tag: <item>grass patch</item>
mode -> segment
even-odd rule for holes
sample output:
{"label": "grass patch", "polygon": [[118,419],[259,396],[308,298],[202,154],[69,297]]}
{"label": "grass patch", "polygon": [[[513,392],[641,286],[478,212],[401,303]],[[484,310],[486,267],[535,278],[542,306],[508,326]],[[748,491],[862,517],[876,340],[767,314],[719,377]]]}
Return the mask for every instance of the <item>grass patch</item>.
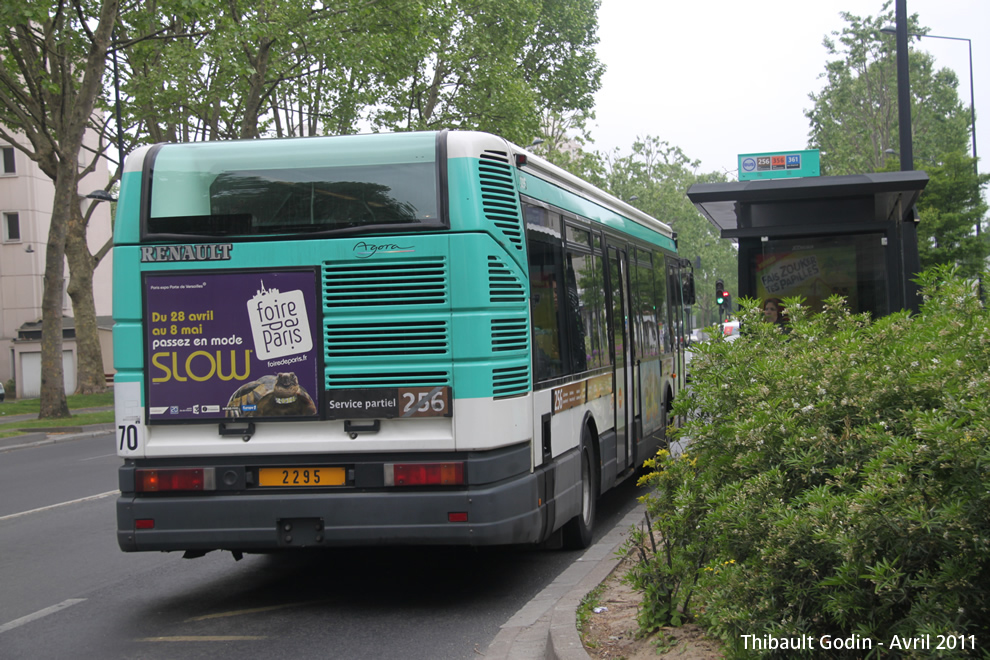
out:
{"label": "grass patch", "polygon": [[[113,406],[113,391],[105,392],[106,393],[67,396],[67,401],[70,411],[80,409],[95,407]],[[38,414],[40,410],[40,398],[24,399],[8,399],[0,404],[0,414],[8,415],[29,414]]]}
{"label": "grass patch", "polygon": [[[38,415],[40,408],[40,399],[23,399],[7,400],[0,404],[0,438],[16,436],[23,433],[20,429],[63,427],[107,423],[112,423],[114,419],[114,410],[74,414],[70,417],[57,419],[31,419],[19,421],[5,422],[4,417],[15,415]],[[70,411],[113,406],[113,391],[107,393],[68,396],[67,401]]]}
{"label": "grass patch", "polygon": [[588,645],[588,640],[584,639],[586,635],[585,630],[592,616],[594,608],[600,606],[600,599],[605,590],[606,586],[604,581],[586,595],[580,603],[576,611],[576,621],[578,630],[584,643]]}

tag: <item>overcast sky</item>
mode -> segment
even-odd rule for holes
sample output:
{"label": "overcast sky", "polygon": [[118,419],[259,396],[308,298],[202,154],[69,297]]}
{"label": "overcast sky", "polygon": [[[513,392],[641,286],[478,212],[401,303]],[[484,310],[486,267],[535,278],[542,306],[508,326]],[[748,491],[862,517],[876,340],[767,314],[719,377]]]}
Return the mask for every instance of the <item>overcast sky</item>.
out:
{"label": "overcast sky", "polygon": [[[721,171],[735,179],[738,154],[805,149],[810,126],[804,112],[812,106],[809,94],[820,90],[827,57],[822,38],[847,25],[839,15],[842,10],[861,17],[880,15],[883,1],[875,0],[601,0],[598,57],[607,66],[591,132],[596,150],[609,151],[617,147],[627,155],[636,137],[654,136],[681,148],[689,158],[701,160],[700,172]],[[981,173],[990,169],[990,0],[907,0],[907,14],[916,14],[933,35],[969,38],[973,44],[977,147]],[[938,66],[954,69],[960,79],[959,92],[965,106],[969,108],[970,84],[968,42],[925,38],[911,45],[934,54]]]}

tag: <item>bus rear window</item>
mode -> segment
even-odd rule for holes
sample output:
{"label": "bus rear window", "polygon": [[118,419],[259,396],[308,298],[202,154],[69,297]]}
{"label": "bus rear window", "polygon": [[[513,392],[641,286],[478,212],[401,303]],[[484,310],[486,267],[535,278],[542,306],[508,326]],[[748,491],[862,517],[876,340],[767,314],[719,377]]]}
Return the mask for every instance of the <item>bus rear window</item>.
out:
{"label": "bus rear window", "polygon": [[[378,152],[379,158],[348,148],[348,138],[312,138],[277,142],[251,141],[209,144],[190,149],[187,145],[163,146],[152,165],[150,210],[145,234],[218,237],[292,235],[415,225],[440,225],[435,140],[420,143],[415,150],[400,142],[399,148]],[[292,143],[293,149],[286,149],[286,143]]]}

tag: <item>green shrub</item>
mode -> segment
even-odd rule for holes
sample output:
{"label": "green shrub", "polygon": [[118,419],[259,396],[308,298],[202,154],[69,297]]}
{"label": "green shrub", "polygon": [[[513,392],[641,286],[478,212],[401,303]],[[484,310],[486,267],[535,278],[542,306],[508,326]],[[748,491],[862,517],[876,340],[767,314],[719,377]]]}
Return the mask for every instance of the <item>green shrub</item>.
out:
{"label": "green shrub", "polygon": [[942,268],[922,275],[924,302],[919,314],[898,313],[876,320],[849,313],[840,297],[829,298],[822,313],[810,314],[795,300],[786,301],[791,322],[786,332],[763,321],[756,301],[743,301],[743,335],[731,344],[720,337],[695,349],[690,390],[676,405],[674,413],[691,417],[680,433],[689,439],[688,452],[676,457],[661,451],[643,481],[655,487],[645,498],[652,528],[634,535],[632,545],[642,548],[641,563],[629,577],[645,595],[640,624],[649,629],[695,618],[724,641],[730,656],[793,655],[794,651],[754,651],[741,636],[812,637],[812,655],[831,658],[868,656],[870,650],[821,650],[820,637],[868,639],[875,655],[886,655],[893,639],[931,635],[928,650],[895,650],[895,657],[935,657],[936,635],[965,635],[970,651],[946,650],[944,656],[983,655],[990,646],[990,375],[990,316],[967,283]]}

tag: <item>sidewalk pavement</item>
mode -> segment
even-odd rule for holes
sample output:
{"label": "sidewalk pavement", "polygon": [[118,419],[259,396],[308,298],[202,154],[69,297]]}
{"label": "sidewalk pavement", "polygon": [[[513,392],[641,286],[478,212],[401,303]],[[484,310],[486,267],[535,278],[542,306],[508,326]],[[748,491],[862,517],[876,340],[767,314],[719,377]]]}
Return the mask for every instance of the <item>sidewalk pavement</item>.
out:
{"label": "sidewalk pavement", "polygon": [[[617,552],[626,540],[632,528],[642,522],[646,506],[639,502],[634,509],[629,513],[550,584],[502,625],[501,629],[484,654],[486,660],[586,660],[590,657],[584,648],[576,627],[576,611],[584,597],[608,577],[621,561]],[[113,423],[78,426],[56,427],[49,429],[33,429],[22,435],[0,439],[0,452],[40,445],[56,443],[113,432]],[[36,420],[35,415],[17,415],[0,418],[2,422]]]}
{"label": "sidewalk pavement", "polygon": [[627,539],[631,529],[643,520],[646,506],[640,502],[600,540],[542,591],[505,623],[484,654],[485,660],[586,660],[590,657],[584,648],[576,627],[576,611],[584,597],[608,577],[621,561],[616,553]]}

